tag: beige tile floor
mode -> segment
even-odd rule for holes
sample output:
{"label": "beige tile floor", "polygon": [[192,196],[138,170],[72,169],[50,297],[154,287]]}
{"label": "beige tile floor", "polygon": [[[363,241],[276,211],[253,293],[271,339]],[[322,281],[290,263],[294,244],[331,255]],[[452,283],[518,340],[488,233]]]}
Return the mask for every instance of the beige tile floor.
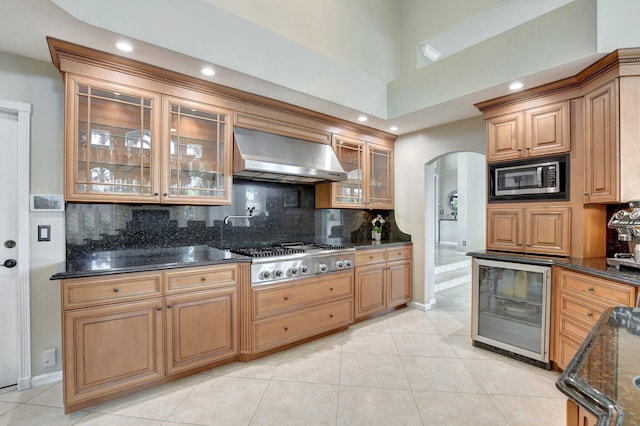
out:
{"label": "beige tile floor", "polygon": [[469,336],[470,312],[469,283],[437,293],[437,308],[426,313],[408,308],[354,325],[347,330],[249,363],[233,363],[171,383],[67,415],[62,410],[60,382],[25,391],[0,394],[0,425],[225,425],[559,425],[565,425],[565,397],[554,387],[558,374],[472,347]]}

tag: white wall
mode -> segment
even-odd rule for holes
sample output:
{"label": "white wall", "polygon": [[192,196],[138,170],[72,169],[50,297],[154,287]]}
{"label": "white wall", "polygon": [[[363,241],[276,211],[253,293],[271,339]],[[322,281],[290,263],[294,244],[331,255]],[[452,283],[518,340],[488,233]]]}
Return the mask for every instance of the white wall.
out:
{"label": "white wall", "polygon": [[[425,271],[427,267],[433,268],[433,264],[427,265],[427,251],[433,250],[435,243],[432,229],[426,230],[426,219],[429,214],[432,216],[431,220],[435,220],[434,197],[433,190],[428,190],[426,182],[433,182],[432,177],[428,176],[426,165],[441,155],[456,152],[472,152],[486,154],[484,119],[480,116],[406,135],[400,136],[396,141],[394,155],[394,169],[404,171],[395,175],[395,202],[396,218],[401,231],[411,234],[414,245],[413,300],[420,305],[427,305],[433,302],[433,282],[427,284]],[[429,258],[433,259],[433,252],[431,252]]]}
{"label": "white wall", "polygon": [[477,250],[484,250],[486,246],[486,196],[487,192],[486,171],[486,156],[476,153],[465,152],[457,154],[458,162],[458,191],[459,195],[458,220],[458,228],[457,251],[466,252]]}
{"label": "white wall", "polygon": [[619,48],[630,47],[640,47],[640,27],[638,24],[638,16],[640,16],[640,2],[637,0],[598,0],[597,5],[597,47],[599,52],[606,53],[610,52]]}
{"label": "white wall", "polygon": [[[0,98],[32,104],[30,166],[30,193],[49,194],[63,194],[63,84],[61,76],[53,64],[0,52]],[[61,369],[61,351],[60,298],[59,282],[48,279],[65,259],[64,226],[64,213],[52,212],[30,213],[30,273],[32,376],[36,376]],[[57,364],[47,369],[42,368],[42,350],[53,347],[57,349]],[[51,224],[51,242],[37,242],[37,228],[39,224]]]}

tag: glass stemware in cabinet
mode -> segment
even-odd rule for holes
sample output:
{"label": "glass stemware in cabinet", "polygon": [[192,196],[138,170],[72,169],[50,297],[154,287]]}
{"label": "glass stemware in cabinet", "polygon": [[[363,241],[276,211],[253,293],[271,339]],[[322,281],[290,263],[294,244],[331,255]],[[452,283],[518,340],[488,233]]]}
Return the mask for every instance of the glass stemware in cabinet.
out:
{"label": "glass stemware in cabinet", "polygon": [[169,145],[169,157],[168,189],[166,201],[188,198],[193,201],[204,203],[212,199],[230,201],[230,193],[225,175],[230,161],[230,147],[228,141],[229,134],[228,119],[229,115],[226,111],[222,112],[205,105],[192,103],[185,105],[169,99],[168,106],[169,116],[168,120],[170,140]]}
{"label": "glass stemware in cabinet", "polygon": [[159,96],[127,93],[119,86],[101,82],[97,84],[88,79],[84,81],[77,81],[75,85],[74,122],[73,139],[67,141],[73,148],[73,156],[67,160],[72,162],[68,169],[72,171],[72,186],[67,188],[67,199],[81,201],[87,199],[104,200],[105,195],[116,201],[120,197],[151,201],[154,196],[152,186],[152,160],[153,156],[152,143],[152,131],[154,123],[154,105],[158,103]]}

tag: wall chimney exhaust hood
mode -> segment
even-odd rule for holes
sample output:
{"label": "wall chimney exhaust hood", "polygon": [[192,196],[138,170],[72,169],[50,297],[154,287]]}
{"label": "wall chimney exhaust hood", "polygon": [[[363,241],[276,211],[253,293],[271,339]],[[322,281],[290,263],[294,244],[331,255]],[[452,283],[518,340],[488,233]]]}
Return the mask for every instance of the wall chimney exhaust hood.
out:
{"label": "wall chimney exhaust hood", "polygon": [[329,145],[296,139],[264,132],[234,127],[234,176],[254,180],[309,184],[330,181],[334,182],[347,180],[347,175],[341,166],[335,154]]}

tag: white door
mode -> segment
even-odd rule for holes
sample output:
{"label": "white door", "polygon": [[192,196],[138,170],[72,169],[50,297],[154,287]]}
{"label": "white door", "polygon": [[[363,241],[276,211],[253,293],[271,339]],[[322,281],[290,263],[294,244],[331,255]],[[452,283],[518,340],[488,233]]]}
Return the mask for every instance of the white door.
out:
{"label": "white door", "polygon": [[21,262],[18,258],[18,244],[28,244],[28,241],[18,241],[18,191],[16,181],[18,175],[18,114],[12,111],[0,109],[0,152],[4,154],[0,160],[0,192],[2,199],[0,210],[0,335],[2,339],[0,346],[0,389],[17,384],[19,373],[18,360],[19,356],[18,313],[18,269],[12,262]]}

